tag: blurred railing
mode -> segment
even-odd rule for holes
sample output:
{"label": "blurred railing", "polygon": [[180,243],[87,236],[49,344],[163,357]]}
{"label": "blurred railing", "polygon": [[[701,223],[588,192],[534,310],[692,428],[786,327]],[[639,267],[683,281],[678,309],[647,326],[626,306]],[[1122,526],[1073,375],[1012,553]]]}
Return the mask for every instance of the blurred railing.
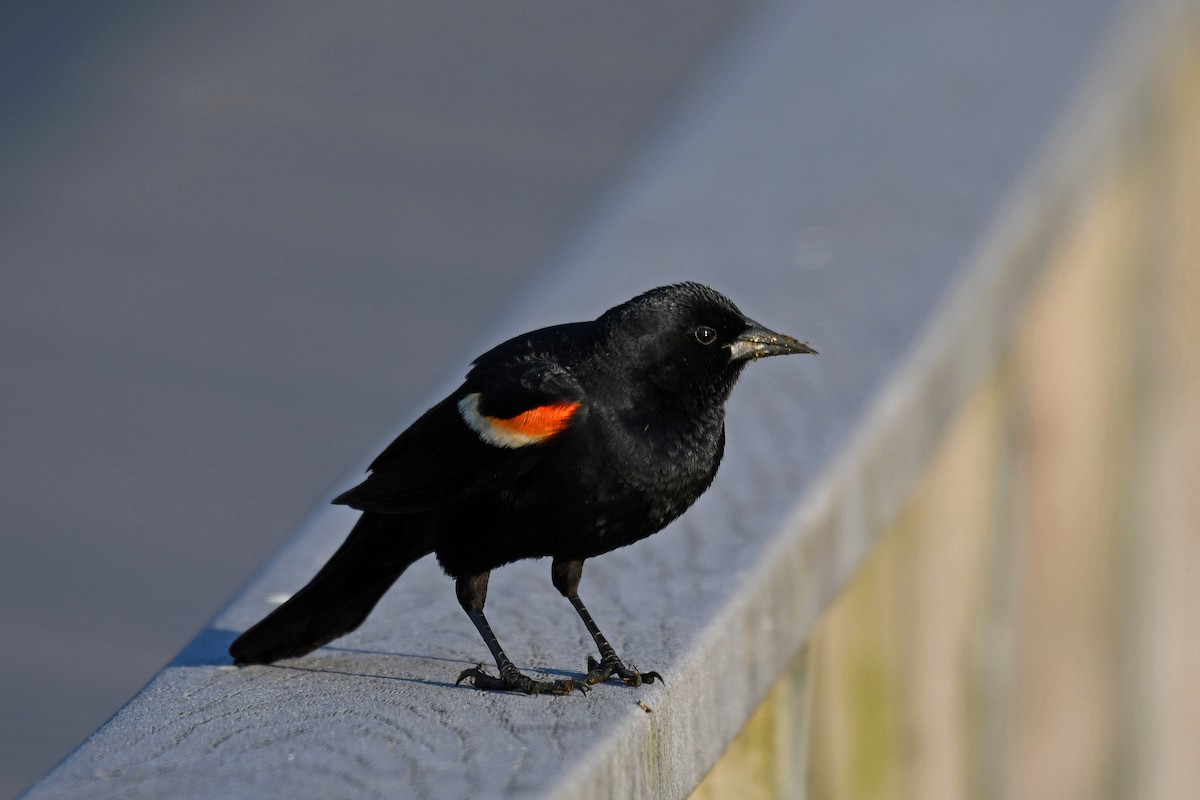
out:
{"label": "blurred railing", "polygon": [[[953,71],[971,53],[919,46],[944,9],[861,41],[862,52],[846,52],[845,79],[822,74],[815,85],[849,105],[881,99],[871,82],[889,79],[863,60],[898,32],[912,37],[888,67],[902,78],[904,106],[938,110],[926,139],[901,140],[914,172],[868,138],[890,130],[834,129],[830,175],[867,181],[892,212],[831,214],[818,231],[796,228],[816,208],[837,208],[843,183],[818,192],[792,176],[798,153],[784,131],[821,127],[793,119],[824,96],[795,90],[796,61],[822,41],[799,9],[772,6],[648,151],[640,174],[596,211],[597,222],[509,323],[517,330],[544,308],[574,308],[610,289],[613,279],[660,282],[660,271],[715,282],[763,321],[811,339],[823,353],[809,373],[755,367],[730,410],[730,451],[715,489],[675,530],[589,564],[590,606],[628,656],[667,675],[666,687],[599,687],[586,698],[524,698],[453,687],[451,678],[481,650],[437,570],[415,568],[359,634],[290,666],[235,670],[223,665],[229,639],[265,611],[270,594],[295,588],[336,544],[349,518],[337,510],[315,516],[294,545],[159,678],[28,795],[32,797],[464,796],[481,797],[1187,797],[1200,784],[1198,658],[1200,413],[1200,13],[1193,2],[1137,4],[1120,20],[1079,95],[1060,73],[1081,68],[1097,37],[1038,39],[1039,12],[980,21],[971,34],[998,47],[990,69]],[[541,670],[580,668],[585,637],[548,586],[544,565],[506,567],[520,593],[493,587],[494,622],[517,660]],[[948,127],[1002,143],[959,142],[966,156],[927,138]],[[964,168],[994,158],[966,183],[929,173],[947,158]],[[1061,20],[1061,32],[1102,27],[1083,5]],[[970,84],[961,104],[948,103],[931,77]],[[1021,91],[987,93],[1014,73],[1028,78]],[[793,251],[788,271],[757,250]],[[685,248],[671,227],[687,217]],[[1039,76],[1058,88],[1037,94]],[[980,109],[1005,111],[980,123]],[[785,325],[785,311],[810,327]]]}
{"label": "blurred railing", "polygon": [[795,797],[801,785],[818,798],[1188,798],[1200,785],[1200,465],[1200,27],[1197,12],[1170,15],[1160,7],[1133,17],[1044,161],[929,337],[911,365],[928,394],[950,374],[974,373],[969,390],[952,404],[910,402],[890,424],[923,429],[931,412],[951,419],[899,513],[886,520],[868,557],[800,653],[693,797]]}

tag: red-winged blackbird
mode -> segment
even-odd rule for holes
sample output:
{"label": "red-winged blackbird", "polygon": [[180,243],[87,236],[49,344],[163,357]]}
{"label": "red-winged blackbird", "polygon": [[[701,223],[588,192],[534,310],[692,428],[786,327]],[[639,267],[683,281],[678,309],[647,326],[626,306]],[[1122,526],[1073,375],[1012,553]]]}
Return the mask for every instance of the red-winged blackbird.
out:
{"label": "red-winged blackbird", "polygon": [[[414,560],[432,552],[456,584],[457,597],[496,660],[499,678],[472,667],[458,676],[481,688],[564,694],[615,676],[632,687],[662,676],[628,669],[602,634],[577,594],[584,560],[650,536],[682,514],[711,485],[724,451],[724,405],[745,363],[764,356],[816,352],[806,344],[767,329],[744,316],[730,300],[705,285],[686,283],[654,289],[608,311],[594,321],[549,327],[513,338],[476,359],[462,386],[422,416],[374,459],[367,480],[333,500],[364,512],[343,544],[305,587],[233,642],[230,652],[237,664],[265,663],[302,655],[358,627],[390,586]],[[539,681],[520,673],[502,650],[483,612],[490,570],[515,560],[551,556],[552,584],[571,602],[599,649],[600,660],[590,657],[584,682],[572,680]]]}

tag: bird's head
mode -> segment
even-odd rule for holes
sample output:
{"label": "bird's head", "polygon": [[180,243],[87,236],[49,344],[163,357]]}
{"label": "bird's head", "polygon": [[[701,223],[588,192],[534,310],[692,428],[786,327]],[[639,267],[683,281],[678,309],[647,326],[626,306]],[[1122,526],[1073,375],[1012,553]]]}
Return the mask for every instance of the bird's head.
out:
{"label": "bird's head", "polygon": [[718,406],[725,402],[744,365],[752,360],[777,355],[815,353],[806,343],[773,331],[748,318],[726,296],[702,284],[688,282],[653,289],[606,312],[597,322],[599,355],[616,369],[630,371],[628,386],[652,386],[661,397],[683,407]]}

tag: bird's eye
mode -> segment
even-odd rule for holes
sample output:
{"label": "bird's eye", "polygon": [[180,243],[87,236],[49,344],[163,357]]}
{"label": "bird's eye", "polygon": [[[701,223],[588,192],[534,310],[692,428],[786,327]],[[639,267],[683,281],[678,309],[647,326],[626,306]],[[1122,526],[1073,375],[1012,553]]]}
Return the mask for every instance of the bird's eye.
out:
{"label": "bird's eye", "polygon": [[712,345],[717,339],[717,333],[713,328],[706,326],[700,326],[695,329],[694,335],[697,341],[703,345]]}

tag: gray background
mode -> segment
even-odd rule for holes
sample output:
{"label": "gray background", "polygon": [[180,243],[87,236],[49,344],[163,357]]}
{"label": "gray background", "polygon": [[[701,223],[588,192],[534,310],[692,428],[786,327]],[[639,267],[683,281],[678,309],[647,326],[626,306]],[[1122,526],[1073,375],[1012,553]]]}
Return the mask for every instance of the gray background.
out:
{"label": "gray background", "polygon": [[[0,516],[4,526],[0,597],[0,797],[17,792],[92,731],[178,651],[263,564],[298,521],[368,459],[383,436],[412,417],[437,381],[466,366],[478,338],[519,290],[537,282],[541,263],[634,152],[740,20],[733,0],[670,0],[571,5],[536,1],[499,4],[427,3],[333,5],[313,3],[122,4],[119,8],[79,2],[6,3],[0,11],[0,452]],[[615,289],[613,300],[645,287]]]}

